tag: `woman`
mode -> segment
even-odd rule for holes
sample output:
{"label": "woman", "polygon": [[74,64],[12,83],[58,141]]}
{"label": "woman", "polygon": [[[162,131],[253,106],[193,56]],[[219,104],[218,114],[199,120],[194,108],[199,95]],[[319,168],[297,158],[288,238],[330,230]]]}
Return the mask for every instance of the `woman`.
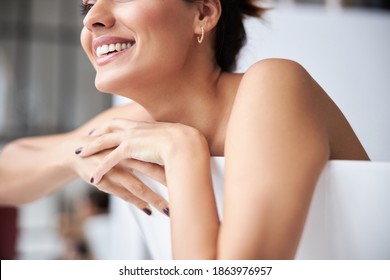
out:
{"label": "woman", "polygon": [[[263,10],[255,6],[254,1],[232,1],[214,0],[192,1],[177,0],[123,1],[100,0],[83,2],[85,17],[81,39],[83,47],[96,70],[96,86],[99,90],[128,97],[135,101],[132,105],[109,111],[77,131],[65,135],[26,140],[8,147],[1,157],[14,155],[24,150],[35,156],[37,149],[45,156],[43,166],[50,167],[44,172],[37,167],[36,177],[30,176],[25,180],[41,182],[46,174],[53,189],[38,187],[22,194],[23,178],[10,191],[2,193],[3,200],[13,203],[23,202],[51,191],[77,174],[101,189],[133,202],[149,216],[152,211],[147,202],[170,217],[173,258],[230,259],[293,258],[299,241],[315,184],[328,159],[369,159],[356,136],[342,114],[322,89],[299,64],[288,60],[272,59],[257,62],[244,74],[232,74],[237,53],[246,38],[241,20],[244,15],[259,16]],[[211,181],[210,156],[223,156],[225,160],[223,223],[219,219]],[[155,194],[127,171],[137,170],[167,185],[169,194],[169,203]],[[69,148],[72,144],[77,156],[71,155]],[[12,172],[12,167],[1,167],[5,171]],[[67,158],[61,162],[57,158]]]}

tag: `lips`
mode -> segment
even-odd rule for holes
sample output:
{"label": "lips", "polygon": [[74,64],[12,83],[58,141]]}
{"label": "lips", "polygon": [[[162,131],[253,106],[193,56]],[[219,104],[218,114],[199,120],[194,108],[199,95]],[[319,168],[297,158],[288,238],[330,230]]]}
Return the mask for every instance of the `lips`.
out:
{"label": "lips", "polygon": [[102,37],[95,39],[93,42],[93,47],[95,51],[95,55],[99,58],[114,53],[120,52],[126,50],[130,48],[135,44],[135,40],[133,39],[129,39],[114,37]]}

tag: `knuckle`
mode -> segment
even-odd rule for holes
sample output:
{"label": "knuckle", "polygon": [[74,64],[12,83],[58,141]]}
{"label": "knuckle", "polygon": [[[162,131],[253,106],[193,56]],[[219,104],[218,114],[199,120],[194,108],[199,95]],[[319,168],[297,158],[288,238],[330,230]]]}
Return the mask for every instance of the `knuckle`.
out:
{"label": "knuckle", "polygon": [[125,193],[121,195],[121,198],[127,202],[134,204],[135,204],[136,201],[135,200],[134,194],[133,196],[131,193],[125,192]]}
{"label": "knuckle", "polygon": [[135,195],[139,196],[139,197],[144,195],[146,191],[146,188],[142,185],[144,184],[139,183],[136,183],[131,186],[131,190]]}
{"label": "knuckle", "polygon": [[113,127],[113,122],[115,122],[115,121],[114,119],[111,123],[111,121],[105,124],[105,126],[103,126],[104,130],[105,131],[109,131],[109,132],[113,131],[114,125]]}
{"label": "knuckle", "polygon": [[166,204],[164,200],[160,198],[156,198],[158,199],[153,199],[155,200],[151,203],[156,209],[163,210],[165,207],[166,209]]}

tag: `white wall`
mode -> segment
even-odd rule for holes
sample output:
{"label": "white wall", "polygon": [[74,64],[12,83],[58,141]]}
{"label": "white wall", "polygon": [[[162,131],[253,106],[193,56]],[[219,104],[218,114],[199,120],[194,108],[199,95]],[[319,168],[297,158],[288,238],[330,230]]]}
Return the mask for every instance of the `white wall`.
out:
{"label": "white wall", "polygon": [[264,24],[252,19],[247,21],[248,37],[248,45],[243,50],[238,69],[242,71],[255,61],[269,57],[277,57],[293,59],[301,63],[330,95],[344,113],[373,160],[390,160],[390,115],[389,111],[390,103],[390,13],[372,10],[348,9],[332,11],[320,6],[298,6],[279,7],[268,12],[267,17],[268,23]]}

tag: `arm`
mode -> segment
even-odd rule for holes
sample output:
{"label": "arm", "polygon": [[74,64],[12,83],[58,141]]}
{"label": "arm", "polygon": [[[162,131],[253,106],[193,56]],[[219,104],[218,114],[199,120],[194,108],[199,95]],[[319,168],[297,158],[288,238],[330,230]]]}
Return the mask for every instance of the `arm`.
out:
{"label": "arm", "polygon": [[[134,110],[130,110],[130,105],[113,108],[102,113],[78,129],[69,133],[56,135],[25,138],[16,140],[8,144],[0,154],[0,176],[2,180],[0,187],[0,204],[17,205],[32,201],[55,191],[66,183],[79,177],[89,182],[91,171],[95,169],[107,152],[103,152],[88,160],[82,160],[74,154],[76,149],[92,140],[88,134],[91,130],[97,127],[102,123],[113,118],[124,117],[131,117],[136,118],[140,116],[139,111],[134,114]],[[125,162],[123,167],[112,171],[109,177],[102,186],[102,190],[116,195],[144,210],[148,208],[147,201],[162,211],[167,207],[167,202],[147,188],[135,177],[129,173],[129,169],[140,164],[131,162]],[[140,190],[137,196],[133,195],[134,189]],[[126,185],[124,187],[118,185]]]}
{"label": "arm", "polygon": [[16,140],[6,145],[0,155],[0,177],[3,179],[0,187],[0,204],[17,205],[35,200],[56,190],[64,184],[76,178],[76,174],[68,165],[68,161],[64,160],[69,152],[70,147],[66,148],[66,143],[71,139],[73,134],[67,134],[26,138]]}
{"label": "arm", "polygon": [[[322,90],[300,65],[292,62],[280,60],[263,61],[251,69],[242,82],[232,114],[228,129],[226,141],[225,190],[224,222],[220,228],[218,254],[219,258],[270,259],[282,259],[293,258],[299,242],[315,185],[320,174],[329,157],[329,144],[324,113],[319,101]],[[242,239],[239,243],[233,241]]]}
{"label": "arm", "polygon": [[[172,237],[174,256],[178,258],[257,259],[282,259],[293,258],[302,232],[315,184],[329,156],[328,139],[321,109],[318,103],[319,87],[311,78],[304,69],[295,63],[283,61],[264,61],[251,68],[242,80],[229,121],[225,145],[225,188],[223,220],[220,227],[216,218],[216,208],[211,188],[210,175],[206,172],[209,167],[198,150],[191,156],[191,147],[201,147],[201,145],[190,145],[179,160],[171,159],[176,163],[172,169],[166,168],[172,212]],[[185,161],[193,163],[202,162],[190,167]],[[181,167],[179,176],[172,174]]]}

